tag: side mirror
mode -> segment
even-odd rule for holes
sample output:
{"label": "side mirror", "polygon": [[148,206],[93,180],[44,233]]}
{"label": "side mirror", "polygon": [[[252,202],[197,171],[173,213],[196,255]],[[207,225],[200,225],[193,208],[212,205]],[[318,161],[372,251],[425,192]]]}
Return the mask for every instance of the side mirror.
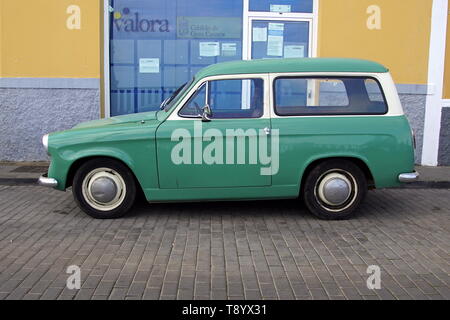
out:
{"label": "side mirror", "polygon": [[201,117],[203,122],[207,122],[211,121],[211,119],[212,113],[209,105],[207,103],[203,108]]}

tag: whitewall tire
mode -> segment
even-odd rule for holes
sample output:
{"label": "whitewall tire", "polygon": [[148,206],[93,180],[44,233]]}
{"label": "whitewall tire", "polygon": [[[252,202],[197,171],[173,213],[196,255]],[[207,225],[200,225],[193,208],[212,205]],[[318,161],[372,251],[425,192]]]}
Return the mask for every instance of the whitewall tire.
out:
{"label": "whitewall tire", "polygon": [[367,192],[367,182],[363,171],[354,163],[348,160],[336,159],[338,160],[328,160],[320,163],[310,171],[304,182],[303,191],[303,198],[306,205],[310,212],[322,219],[333,220],[345,219],[352,216],[364,198]]}
{"label": "whitewall tire", "polygon": [[118,161],[107,158],[97,158],[89,160],[85,163],[76,171],[73,182],[72,189],[74,198],[81,209],[89,215],[95,218],[103,219],[120,217],[127,213],[134,203],[136,192],[136,186],[134,177],[130,170],[125,165]]}

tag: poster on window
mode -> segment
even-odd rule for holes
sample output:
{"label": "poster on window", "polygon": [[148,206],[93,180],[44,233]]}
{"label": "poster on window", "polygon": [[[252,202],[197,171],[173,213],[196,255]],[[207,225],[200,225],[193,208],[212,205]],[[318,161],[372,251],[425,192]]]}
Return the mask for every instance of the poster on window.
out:
{"label": "poster on window", "polygon": [[267,40],[267,28],[255,27],[253,29],[253,42],[266,42]]}
{"label": "poster on window", "polygon": [[281,32],[281,35],[283,35],[284,27],[284,23],[269,23],[268,25],[269,33],[269,35],[271,31],[274,32]]}
{"label": "poster on window", "polygon": [[143,58],[139,59],[139,72],[142,73],[159,73],[159,69],[160,63],[159,58]]}
{"label": "poster on window", "polygon": [[270,7],[270,12],[287,13],[291,12],[291,5],[283,5],[271,4]]}
{"label": "poster on window", "polygon": [[283,51],[284,35],[283,37],[284,29],[284,24],[282,23],[269,23],[268,31],[267,50],[267,56],[274,56],[279,57],[283,56]]}
{"label": "poster on window", "polygon": [[199,44],[199,48],[200,56],[203,57],[212,57],[219,56],[220,54],[220,43],[218,42],[200,42]]}
{"label": "poster on window", "polygon": [[305,57],[305,46],[303,45],[287,45],[285,46],[284,47],[284,58],[301,58]]}
{"label": "poster on window", "polygon": [[237,52],[237,43],[222,43],[222,56],[236,56]]}

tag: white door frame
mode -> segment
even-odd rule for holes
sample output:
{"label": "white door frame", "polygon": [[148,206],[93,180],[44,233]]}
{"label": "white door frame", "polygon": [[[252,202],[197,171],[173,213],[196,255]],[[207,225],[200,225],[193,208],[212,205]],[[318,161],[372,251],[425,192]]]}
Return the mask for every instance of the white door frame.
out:
{"label": "white door frame", "polygon": [[[252,52],[252,24],[254,20],[271,21],[281,21],[304,22],[309,22],[308,49],[308,57],[317,57],[317,44],[319,0],[313,0],[313,13],[303,13],[291,12],[287,13],[269,12],[261,12],[249,11],[249,0],[243,0],[243,24],[242,47],[242,60],[251,60]],[[243,83],[242,92],[242,105],[246,105],[250,96],[250,88]]]}
{"label": "white door frame", "polygon": [[103,96],[104,117],[108,119],[111,115],[110,110],[110,56],[110,10],[109,0],[103,0],[103,91],[104,89]]}
{"label": "white door frame", "polygon": [[309,30],[308,57],[317,57],[318,29],[319,0],[313,0],[313,13],[296,13],[291,12],[287,13],[269,12],[259,12],[249,11],[249,0],[243,0],[243,33],[242,46],[243,50],[242,55],[242,60],[251,60],[252,21],[257,20],[287,21],[300,22],[309,22]]}
{"label": "white door frame", "polygon": [[431,31],[429,49],[428,74],[428,85],[432,88],[428,93],[426,100],[424,125],[424,129],[422,153],[421,164],[427,166],[438,166],[438,156],[440,140],[441,122],[442,108],[444,104],[443,95],[444,70],[445,64],[446,37],[448,8],[448,0],[433,0],[432,6],[431,27]]}

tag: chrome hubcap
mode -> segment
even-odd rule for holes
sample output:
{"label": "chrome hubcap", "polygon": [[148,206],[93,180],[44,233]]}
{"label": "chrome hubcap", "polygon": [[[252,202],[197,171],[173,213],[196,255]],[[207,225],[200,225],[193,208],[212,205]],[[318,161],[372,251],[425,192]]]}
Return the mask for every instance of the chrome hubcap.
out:
{"label": "chrome hubcap", "polygon": [[101,211],[109,211],[115,209],[122,203],[125,198],[126,192],[126,186],[125,182],[119,173],[114,170],[107,168],[97,168],[88,173],[84,179],[82,185],[82,191],[84,198],[89,205],[94,208]]}
{"label": "chrome hubcap", "polygon": [[351,174],[346,171],[337,169],[333,169],[323,174],[317,181],[315,189],[315,194],[318,199],[321,206],[329,211],[338,212],[344,210],[353,204],[356,198],[358,190],[357,184],[355,179]]}
{"label": "chrome hubcap", "polygon": [[100,177],[93,181],[91,185],[91,193],[94,199],[102,203],[106,203],[110,202],[114,199],[117,194],[117,186],[114,181],[114,180],[108,177]]}
{"label": "chrome hubcap", "polygon": [[319,196],[321,200],[330,205],[338,206],[342,204],[349,198],[351,190],[351,186],[350,182],[344,175],[337,173],[331,173],[324,177],[319,185]]}

